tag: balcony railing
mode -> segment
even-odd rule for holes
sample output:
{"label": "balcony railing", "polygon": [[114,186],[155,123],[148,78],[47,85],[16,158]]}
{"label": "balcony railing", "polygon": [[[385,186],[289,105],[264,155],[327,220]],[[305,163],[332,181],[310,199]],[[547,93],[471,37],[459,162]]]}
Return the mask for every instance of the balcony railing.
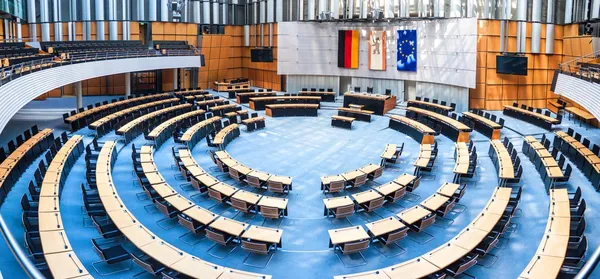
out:
{"label": "balcony railing", "polygon": [[201,56],[200,50],[196,48],[180,50],[154,50],[132,51],[104,52],[99,52],[79,54],[75,54],[66,59],[62,59],[59,57],[44,58],[21,63],[2,68],[0,70],[0,86],[14,79],[30,73],[45,69],[50,68],[87,62],[108,60],[129,58],[152,57],[179,56]]}

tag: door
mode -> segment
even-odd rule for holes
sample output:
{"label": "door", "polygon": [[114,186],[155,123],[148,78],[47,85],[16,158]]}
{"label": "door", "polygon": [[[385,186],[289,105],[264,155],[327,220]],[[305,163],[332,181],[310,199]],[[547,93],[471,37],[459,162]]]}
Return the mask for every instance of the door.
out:
{"label": "door", "polygon": [[346,92],[351,90],[352,81],[352,77],[342,76],[340,76],[339,81],[339,90],[338,95],[341,96]]}

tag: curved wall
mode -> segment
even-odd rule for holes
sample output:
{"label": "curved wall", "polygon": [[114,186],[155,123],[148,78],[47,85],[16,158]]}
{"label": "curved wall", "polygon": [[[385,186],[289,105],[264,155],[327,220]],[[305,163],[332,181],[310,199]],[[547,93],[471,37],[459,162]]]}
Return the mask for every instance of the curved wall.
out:
{"label": "curved wall", "polygon": [[554,92],[570,99],[583,107],[591,113],[596,119],[600,119],[600,84],[589,82],[579,78],[560,73],[558,76]]}
{"label": "curved wall", "polygon": [[66,65],[43,70],[17,78],[5,84],[0,87],[0,100],[2,100],[0,107],[0,132],[2,131],[10,119],[24,106],[36,97],[53,89],[84,80],[108,75],[139,71],[144,71],[160,69],[195,67],[200,67],[201,63],[201,56],[171,56],[167,57],[149,57],[109,60]]}

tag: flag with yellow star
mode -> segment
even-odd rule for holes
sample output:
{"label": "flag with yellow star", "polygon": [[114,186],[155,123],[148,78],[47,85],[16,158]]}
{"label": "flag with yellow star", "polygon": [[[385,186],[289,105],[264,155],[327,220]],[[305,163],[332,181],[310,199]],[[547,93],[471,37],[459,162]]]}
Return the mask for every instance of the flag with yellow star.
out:
{"label": "flag with yellow star", "polygon": [[397,30],[397,49],[398,47],[397,56],[397,71],[404,71],[417,72],[417,30]]}

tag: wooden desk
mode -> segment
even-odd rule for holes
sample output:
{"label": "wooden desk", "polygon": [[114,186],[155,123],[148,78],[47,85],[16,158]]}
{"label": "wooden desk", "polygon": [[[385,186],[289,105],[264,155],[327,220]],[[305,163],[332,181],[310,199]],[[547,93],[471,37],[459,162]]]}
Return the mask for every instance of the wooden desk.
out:
{"label": "wooden desk", "polygon": [[387,217],[389,218],[384,218],[377,221],[365,224],[368,229],[369,233],[374,237],[382,236],[383,235],[396,231],[406,228],[406,227],[402,222],[397,219],[393,217]]}
{"label": "wooden desk", "polygon": [[379,198],[380,198],[384,197],[376,191],[374,190],[369,190],[361,192],[354,194],[352,194],[352,197],[359,206],[370,202]]}
{"label": "wooden desk", "polygon": [[519,278],[538,279],[557,278],[565,258],[547,256],[539,255],[535,255],[534,257],[527,266],[521,274]]}
{"label": "wooden desk", "polygon": [[447,112],[455,111],[454,110],[454,108],[450,106],[438,104],[437,103],[421,101],[422,100],[408,100],[407,102],[407,106],[409,107],[414,106],[418,107],[421,106],[425,106],[429,107],[443,110]]}
{"label": "wooden desk", "polygon": [[478,229],[474,227],[467,227],[461,231],[458,235],[454,237],[451,241],[454,245],[458,246],[468,251],[473,251],[487,236],[490,232]]}
{"label": "wooden desk", "polygon": [[207,225],[211,223],[213,221],[218,218],[218,215],[204,208],[197,205],[194,206],[182,212],[183,214],[196,221],[203,225]]}
{"label": "wooden desk", "polygon": [[445,268],[468,253],[470,251],[450,242],[449,242],[425,254],[423,258],[436,266],[441,269]]}
{"label": "wooden desk", "polygon": [[137,247],[147,255],[152,255],[152,258],[156,260],[166,266],[170,266],[183,259],[186,254],[175,247],[161,240],[157,240],[146,245],[139,247]]}
{"label": "wooden desk", "polygon": [[238,237],[242,235],[242,233],[250,226],[246,223],[239,222],[225,217],[220,217],[210,224],[209,227],[216,230],[226,233],[232,236]]}
{"label": "wooden desk", "polygon": [[385,160],[389,160],[393,158],[396,153],[397,145],[395,144],[386,144],[386,146],[383,152],[380,156],[381,158]]}
{"label": "wooden desk", "polygon": [[447,197],[452,197],[460,187],[460,185],[458,184],[453,183],[449,183],[446,182],[438,189],[437,193],[438,193]]}
{"label": "wooden desk", "polygon": [[384,115],[388,111],[393,109],[396,105],[396,96],[385,95],[364,93],[355,92],[349,91],[344,94],[344,107],[348,107],[352,104],[357,105],[363,105],[364,109],[374,111],[378,115]]}
{"label": "wooden desk", "polygon": [[[456,120],[449,117],[445,116],[429,111],[422,109],[412,107],[408,107],[407,110],[430,118],[447,126],[456,132],[455,133],[446,133],[451,139],[457,142],[469,142],[470,132],[471,132],[471,128],[460,122]],[[442,129],[442,132],[447,131],[444,129]]]}
{"label": "wooden desk", "polygon": [[341,197],[327,198],[323,200],[326,210],[332,210],[339,207],[344,206],[353,205],[353,201],[347,196],[343,196]]}
{"label": "wooden desk", "polygon": [[402,174],[393,180],[394,183],[404,186],[408,186],[409,184],[414,182],[417,177],[413,175],[409,174]]}
{"label": "wooden desk", "polygon": [[385,196],[389,195],[399,190],[404,188],[405,186],[395,183],[391,182],[387,182],[389,183],[383,184],[374,188],[375,190]]}
{"label": "wooden desk", "polygon": [[413,224],[426,217],[433,213],[422,207],[418,206],[414,206],[412,207],[407,209],[401,212],[396,215],[400,220],[404,221],[404,223],[408,225]]}
{"label": "wooden desk", "polygon": [[416,279],[422,278],[437,272],[441,269],[439,268],[423,258],[424,257],[419,257],[412,259],[390,267],[383,269],[385,274],[386,274],[391,278]]}
{"label": "wooden desk", "polygon": [[389,128],[402,132],[410,136],[418,142],[422,144],[434,144],[434,136],[436,132],[431,128],[421,123],[406,117],[402,116],[394,115],[390,115]]}
{"label": "wooden desk", "polygon": [[430,211],[435,212],[442,207],[445,203],[449,201],[449,197],[437,194],[434,194],[422,202],[421,205],[427,209],[432,210]]}
{"label": "wooden desk", "polygon": [[242,238],[254,241],[264,242],[274,244],[281,244],[281,240],[283,232],[283,230],[270,228],[260,226],[252,225],[242,234]]}
{"label": "wooden desk", "polygon": [[258,203],[258,206],[263,206],[268,207],[277,208],[281,210],[287,210],[288,200],[289,199],[266,196],[263,196]]}
{"label": "wooden desk", "polygon": [[39,232],[44,255],[72,251],[72,248],[70,244],[65,231],[63,230],[58,230],[56,231],[41,231]]}
{"label": "wooden desk", "polygon": [[89,273],[84,266],[77,257],[74,252],[70,251],[68,252],[56,253],[44,255],[46,261],[54,278],[92,278]]}
{"label": "wooden desk", "polygon": [[491,120],[477,114],[469,112],[463,112],[462,115],[464,117],[473,120],[475,124],[475,130],[481,131],[480,132],[488,137],[492,140],[499,140],[501,137],[501,130],[503,126]]}
{"label": "wooden desk", "polygon": [[185,257],[179,260],[173,264],[168,268],[170,268],[178,272],[194,278],[200,278],[215,279],[222,278],[221,276],[224,272],[224,268],[220,266],[204,261],[196,257],[190,255],[186,255]]}
{"label": "wooden desk", "polygon": [[371,239],[362,226],[355,226],[353,227],[349,227],[337,229],[327,230],[330,238],[330,248],[336,245],[350,243],[367,239]]}

